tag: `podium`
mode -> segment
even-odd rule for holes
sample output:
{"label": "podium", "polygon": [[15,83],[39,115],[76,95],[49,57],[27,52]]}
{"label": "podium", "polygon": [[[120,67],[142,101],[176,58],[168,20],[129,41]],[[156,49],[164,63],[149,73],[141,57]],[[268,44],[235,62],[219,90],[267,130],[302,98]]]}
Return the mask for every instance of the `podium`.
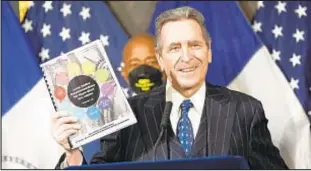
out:
{"label": "podium", "polygon": [[244,157],[238,156],[213,156],[209,157],[205,157],[173,160],[157,161],[142,161],[134,162],[136,161],[128,162],[120,162],[100,164],[96,164],[77,166],[72,166],[64,169],[77,170],[134,170],[192,170],[196,169],[203,170],[221,169],[223,170],[228,169],[232,170],[233,169],[250,169],[248,164]]}

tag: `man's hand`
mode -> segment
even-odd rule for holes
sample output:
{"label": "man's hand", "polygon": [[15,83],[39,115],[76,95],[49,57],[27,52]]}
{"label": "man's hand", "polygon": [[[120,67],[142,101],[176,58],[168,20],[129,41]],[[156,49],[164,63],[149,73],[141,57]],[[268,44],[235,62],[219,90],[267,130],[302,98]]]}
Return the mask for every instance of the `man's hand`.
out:
{"label": "man's hand", "polygon": [[82,162],[82,155],[79,149],[78,148],[74,149],[70,149],[70,146],[68,141],[68,137],[78,132],[81,127],[82,126],[78,123],[78,119],[71,115],[65,112],[57,112],[52,115],[51,121],[52,119],[52,135],[55,141],[59,144],[65,149],[66,153],[66,160],[68,165],[80,165]]}

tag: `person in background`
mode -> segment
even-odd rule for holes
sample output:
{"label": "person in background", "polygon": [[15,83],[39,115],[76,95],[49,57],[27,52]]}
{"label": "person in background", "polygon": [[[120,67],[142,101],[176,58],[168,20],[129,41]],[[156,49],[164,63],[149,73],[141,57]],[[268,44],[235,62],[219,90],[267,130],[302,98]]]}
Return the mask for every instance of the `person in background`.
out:
{"label": "person in background", "polygon": [[157,61],[155,51],[155,41],[153,36],[146,33],[141,33],[134,36],[128,41],[123,50],[123,65],[121,65],[121,73],[123,77],[131,88],[131,90],[138,94],[150,91],[150,90],[163,84],[163,82],[166,78],[164,72],[161,72],[160,67]]}

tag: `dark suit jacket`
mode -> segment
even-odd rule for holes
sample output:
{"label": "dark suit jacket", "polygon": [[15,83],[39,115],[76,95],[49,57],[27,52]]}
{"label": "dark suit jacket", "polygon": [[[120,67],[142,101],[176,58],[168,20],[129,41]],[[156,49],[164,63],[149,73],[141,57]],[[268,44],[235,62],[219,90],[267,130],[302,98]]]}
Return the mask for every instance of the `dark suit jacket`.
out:
{"label": "dark suit jacket", "polygon": [[[273,145],[267,125],[267,121],[261,103],[257,100],[245,94],[230,90],[224,87],[215,86],[207,83],[205,106],[201,119],[199,129],[194,142],[191,157],[196,157],[216,155],[236,155],[243,156],[248,160],[249,164],[252,169],[286,169],[287,167],[280,155],[279,150]],[[165,104],[165,85],[164,85],[150,92],[142,95],[138,95],[130,99],[129,102],[137,118],[138,123],[101,139],[101,151],[95,154],[89,163],[119,162],[125,161],[154,160],[154,145],[160,133],[160,124]],[[170,159],[179,159],[185,157],[184,152],[176,136],[170,127],[168,131],[168,138],[161,141],[156,151],[157,160],[167,159],[169,153]],[[60,163],[64,160],[65,156],[63,154],[56,168],[58,168]]]}

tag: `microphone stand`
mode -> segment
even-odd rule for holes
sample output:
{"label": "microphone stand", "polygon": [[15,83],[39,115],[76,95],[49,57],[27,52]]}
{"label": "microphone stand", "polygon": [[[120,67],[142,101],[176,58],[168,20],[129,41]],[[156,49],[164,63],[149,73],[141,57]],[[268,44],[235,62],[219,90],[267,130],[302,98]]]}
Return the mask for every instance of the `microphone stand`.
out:
{"label": "microphone stand", "polygon": [[[163,137],[163,135],[165,135],[167,142],[168,145],[167,127],[168,127],[169,118],[172,107],[172,102],[168,101],[165,106],[164,112],[162,118],[160,128],[161,126],[161,130],[157,140],[154,146],[153,155],[154,153],[154,160],[156,160],[156,150],[159,144]],[[169,153],[169,151],[167,152]],[[169,156],[169,154],[167,155]],[[168,146],[167,147],[168,149]]]}

